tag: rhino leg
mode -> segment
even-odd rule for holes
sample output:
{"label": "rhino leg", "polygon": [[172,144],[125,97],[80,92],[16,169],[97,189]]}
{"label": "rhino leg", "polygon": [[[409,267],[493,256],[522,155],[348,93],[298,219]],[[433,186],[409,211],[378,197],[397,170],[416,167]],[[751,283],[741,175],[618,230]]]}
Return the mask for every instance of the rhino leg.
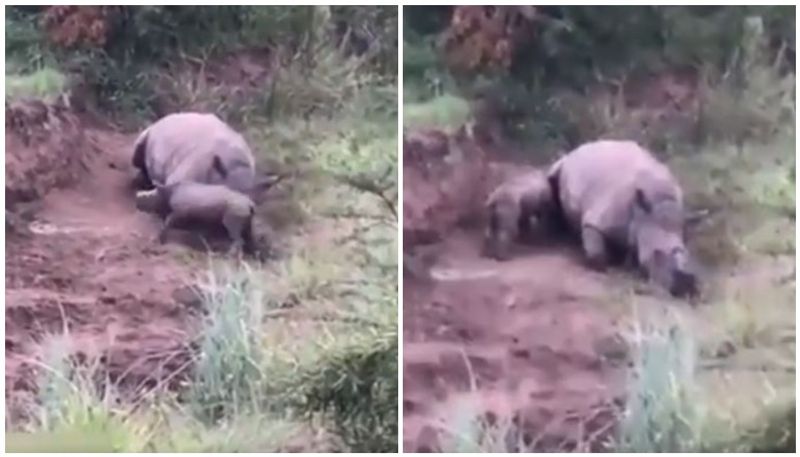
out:
{"label": "rhino leg", "polygon": [[523,213],[518,217],[517,227],[518,235],[525,236],[525,237],[530,236],[533,230],[533,225],[531,221],[532,214]]}
{"label": "rhino leg", "polygon": [[229,213],[223,216],[223,224],[232,242],[230,249],[231,252],[238,252],[253,256],[257,254],[257,250],[253,232],[253,216],[252,212],[248,217],[243,218],[239,215]]}
{"label": "rhino leg", "polygon": [[584,225],[581,232],[582,244],[588,265],[597,270],[604,270],[608,263],[608,254],[605,237],[601,231],[590,225]]}
{"label": "rhino leg", "polygon": [[253,228],[253,220],[252,216],[247,220],[245,221],[242,232],[242,237],[243,243],[242,247],[244,253],[250,255],[255,256],[259,253],[256,245]]}
{"label": "rhino leg", "polygon": [[229,236],[233,242],[230,249],[232,251],[239,251],[242,249],[244,242],[242,234],[244,224],[242,218],[234,214],[226,213],[223,217],[222,222]]}
{"label": "rhino leg", "polygon": [[484,248],[484,252],[487,256],[501,261],[508,260],[511,256],[510,252],[512,243],[517,239],[520,221],[518,208],[514,205],[502,204],[494,204],[489,209],[489,221]]}
{"label": "rhino leg", "polygon": [[158,243],[162,244],[166,243],[168,236],[169,230],[175,227],[178,221],[174,214],[169,214],[165,218],[161,229],[158,236]]}
{"label": "rhino leg", "polygon": [[630,248],[625,250],[624,255],[624,260],[623,264],[624,268],[634,271],[638,271],[642,272],[641,268],[637,268],[639,267],[638,257],[637,259],[638,254],[635,249]]}
{"label": "rhino leg", "polygon": [[484,248],[484,254],[489,257],[499,261],[503,261],[507,260],[511,257],[510,250],[511,241],[509,235],[506,233],[497,233],[493,234],[491,233],[487,235]]}

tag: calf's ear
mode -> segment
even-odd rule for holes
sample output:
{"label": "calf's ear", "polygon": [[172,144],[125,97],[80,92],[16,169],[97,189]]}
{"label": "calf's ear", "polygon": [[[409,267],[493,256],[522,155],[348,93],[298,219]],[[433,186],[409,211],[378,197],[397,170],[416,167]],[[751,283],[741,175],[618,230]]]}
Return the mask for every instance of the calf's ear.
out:
{"label": "calf's ear", "polygon": [[635,204],[646,213],[650,213],[652,209],[651,205],[643,191],[638,187],[635,192]]}
{"label": "calf's ear", "polygon": [[228,170],[226,168],[223,164],[219,156],[218,155],[214,155],[212,165],[214,169],[215,170],[224,178],[226,178],[228,174]]}

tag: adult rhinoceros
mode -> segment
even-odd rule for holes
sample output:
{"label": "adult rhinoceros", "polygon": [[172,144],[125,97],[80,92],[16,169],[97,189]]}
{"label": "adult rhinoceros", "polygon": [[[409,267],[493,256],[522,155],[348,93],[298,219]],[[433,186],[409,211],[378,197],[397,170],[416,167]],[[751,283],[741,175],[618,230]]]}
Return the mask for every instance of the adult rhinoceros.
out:
{"label": "adult rhinoceros", "polygon": [[684,241],[684,205],[681,187],[669,169],[649,152],[634,142],[604,140],[585,144],[570,152],[554,163],[549,170],[548,179],[568,224],[580,234],[585,255],[590,265],[602,269],[609,262],[609,254],[620,247],[653,281],[662,285],[674,295],[693,294],[697,292],[697,277]]}

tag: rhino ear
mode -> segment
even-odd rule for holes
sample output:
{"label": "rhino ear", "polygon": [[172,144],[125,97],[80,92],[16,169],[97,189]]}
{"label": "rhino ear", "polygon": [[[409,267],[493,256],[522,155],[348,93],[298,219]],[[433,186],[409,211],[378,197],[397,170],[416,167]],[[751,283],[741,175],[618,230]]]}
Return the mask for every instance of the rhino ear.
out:
{"label": "rhino ear", "polygon": [[635,192],[635,199],[636,205],[640,208],[646,213],[650,213],[652,209],[650,202],[647,199],[644,193],[641,189],[637,188]]}
{"label": "rhino ear", "polygon": [[226,178],[228,174],[228,170],[226,168],[223,164],[219,156],[218,155],[214,155],[212,165],[214,169],[215,170],[224,178]]}

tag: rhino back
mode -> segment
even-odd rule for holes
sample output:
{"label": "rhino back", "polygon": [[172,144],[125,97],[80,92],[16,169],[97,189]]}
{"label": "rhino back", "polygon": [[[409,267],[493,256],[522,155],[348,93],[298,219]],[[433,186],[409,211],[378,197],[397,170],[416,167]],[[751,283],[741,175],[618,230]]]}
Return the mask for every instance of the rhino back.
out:
{"label": "rhino back", "polygon": [[148,170],[155,181],[168,184],[186,181],[194,181],[215,184],[222,182],[222,176],[213,169],[213,158],[216,153],[224,163],[248,164],[252,169],[253,157],[243,138],[213,114],[195,113],[188,112],[169,115],[154,123],[148,130],[147,161]]}
{"label": "rhino back", "polygon": [[586,144],[579,147],[563,158],[559,173],[559,188],[561,203],[568,220],[577,227],[583,222],[591,224],[613,237],[625,238],[630,216],[630,210],[637,183],[648,182],[649,177],[657,176],[666,179],[671,176],[665,166],[656,160],[654,156],[634,142],[605,140]]}
{"label": "rhino back", "polygon": [[504,187],[505,192],[510,195],[523,212],[530,214],[536,212],[551,201],[552,197],[549,185],[545,174],[541,171],[537,169],[531,169],[527,173],[516,176],[506,183]]}

